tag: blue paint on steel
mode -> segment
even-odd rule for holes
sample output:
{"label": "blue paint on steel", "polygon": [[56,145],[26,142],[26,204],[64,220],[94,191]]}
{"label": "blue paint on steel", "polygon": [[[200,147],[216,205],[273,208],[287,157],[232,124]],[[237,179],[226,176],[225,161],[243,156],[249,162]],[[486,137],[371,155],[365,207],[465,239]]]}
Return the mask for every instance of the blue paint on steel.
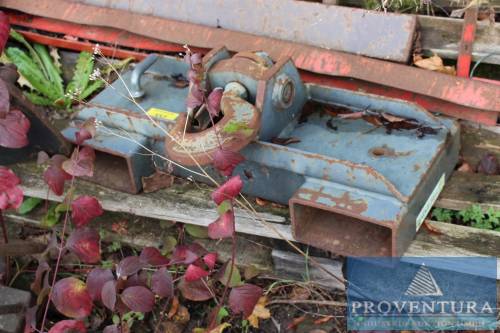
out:
{"label": "blue paint on steel", "polygon": [[[211,86],[225,86],[228,82],[239,81],[247,90],[250,102],[259,104],[262,115],[258,141],[251,143],[241,151],[247,160],[234,171],[245,179],[245,193],[286,204],[291,198],[304,205],[349,216],[388,228],[389,241],[396,239],[411,239],[415,233],[415,219],[439,179],[450,174],[458,157],[459,144],[458,127],[455,121],[434,116],[416,105],[389,98],[310,84],[304,85],[292,63],[286,62],[264,82],[258,82],[242,72],[218,71],[217,66],[207,75]],[[155,152],[163,155],[165,134],[174,122],[157,119],[161,129],[151,123],[142,111],[125,98],[116,94],[116,90],[126,94],[123,84],[118,81],[101,93],[91,102],[95,105],[84,109],[77,116],[83,119],[95,117],[108,127],[127,132]],[[146,94],[140,105],[146,110],[152,107],[161,108],[177,113],[184,112],[187,88],[177,88],[161,76],[170,77],[180,73],[186,75],[187,67],[182,61],[162,56],[150,69],[157,76],[145,75],[141,81]],[[394,130],[389,135],[383,126],[378,127],[361,119],[343,119],[323,113],[321,105],[346,107],[354,111],[368,110],[382,112],[398,117],[413,119],[436,130],[435,134],[417,138],[416,130]],[[98,130],[98,136],[88,143],[100,150],[118,153],[134,162],[134,181],[140,188],[140,176],[147,176],[144,171],[153,169],[153,164],[165,166],[164,161],[140,158],[127,140],[105,135],[104,131]],[[294,86],[293,101],[289,107],[278,107],[276,89],[288,79]],[[306,101],[315,101],[318,109],[299,121],[299,117]],[[299,140],[286,146],[272,143],[274,137],[292,137]],[[404,250],[407,242],[391,244],[397,254]],[[193,176],[182,168],[174,167],[174,173],[184,177]],[[220,61],[226,61],[227,54],[223,52],[215,56]],[[65,130],[66,138],[74,134],[74,130]],[[129,72],[122,77],[128,81]],[[202,182],[207,179],[194,177]],[[216,174],[208,167],[210,174]],[[278,83],[284,77],[288,78]]]}

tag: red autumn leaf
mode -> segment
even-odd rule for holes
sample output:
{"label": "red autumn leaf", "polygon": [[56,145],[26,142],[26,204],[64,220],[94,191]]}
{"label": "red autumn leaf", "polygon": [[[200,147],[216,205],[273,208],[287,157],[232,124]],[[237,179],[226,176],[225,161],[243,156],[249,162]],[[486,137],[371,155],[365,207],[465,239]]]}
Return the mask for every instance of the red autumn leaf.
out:
{"label": "red autumn leaf", "polygon": [[2,52],[3,51],[9,37],[10,27],[9,21],[8,17],[4,12],[0,11],[0,52]]}
{"label": "red autumn leaf", "polygon": [[103,333],[120,333],[122,332],[119,326],[117,325],[109,325],[104,328]]}
{"label": "red autumn leaf", "polygon": [[241,192],[243,185],[243,183],[239,175],[232,177],[223,184],[212,193],[212,198],[217,205],[221,204],[225,200],[231,200],[237,196]]}
{"label": "red autumn leaf", "polygon": [[79,319],[86,317],[91,313],[93,305],[92,300],[84,282],[73,277],[69,277],[57,281],[52,290],[52,301],[59,312],[68,317]]}
{"label": "red autumn leaf", "polygon": [[165,267],[162,267],[153,274],[151,278],[151,288],[154,293],[159,296],[163,298],[173,297],[173,280],[171,275]]}
{"label": "red autumn leaf", "polygon": [[482,173],[488,175],[495,175],[499,173],[500,169],[498,161],[495,155],[491,153],[486,153],[481,159],[478,165],[477,169],[479,173]]}
{"label": "red autumn leaf", "polygon": [[86,333],[87,331],[83,322],[78,320],[62,320],[57,323],[50,329],[48,333]]}
{"label": "red autumn leaf", "polygon": [[51,157],[49,167],[46,169],[43,176],[45,181],[49,187],[55,194],[59,196],[63,194],[65,181],[70,180],[72,176],[63,170],[62,167],[63,162],[67,160],[65,156],[57,154]]}
{"label": "red autumn leaf", "polygon": [[71,203],[72,215],[72,221],[77,228],[84,226],[90,222],[93,219],[103,214],[102,208],[99,202],[96,198],[89,196],[80,196]]}
{"label": "red autumn leaf", "polygon": [[138,256],[130,256],[123,258],[117,266],[116,271],[118,278],[125,277],[132,275],[136,273],[145,266],[144,265]]}
{"label": "red autumn leaf", "polygon": [[186,101],[186,103],[187,107],[193,109],[203,104],[204,98],[204,94],[201,88],[198,83],[196,83],[191,85],[188,94]]}
{"label": "red autumn leaf", "polygon": [[212,239],[218,239],[232,237],[235,230],[234,213],[232,210],[229,210],[224,213],[215,221],[208,225],[208,236]]}
{"label": "red autumn leaf", "polygon": [[105,282],[101,290],[101,297],[100,295],[101,300],[105,307],[106,307],[112,311],[114,311],[116,303],[116,281],[114,280],[110,280],[106,282]]}
{"label": "red autumn leaf", "polygon": [[103,287],[106,282],[115,280],[112,271],[109,269],[98,268],[94,268],[88,273],[86,281],[87,289],[93,301],[101,301],[101,292]]}
{"label": "red autumn leaf", "polygon": [[188,246],[184,245],[178,245],[175,249],[172,255],[170,264],[185,264],[187,265],[192,263],[196,261],[199,257],[196,253],[191,250]]}
{"label": "red autumn leaf", "polygon": [[34,293],[38,295],[46,286],[44,284],[44,276],[47,280],[48,276],[48,273],[51,269],[49,265],[46,261],[41,261],[37,267],[36,271],[35,272],[35,278],[33,282],[31,283],[30,288]]}
{"label": "red autumn leaf", "polygon": [[66,247],[78,257],[82,262],[90,264],[99,262],[101,260],[100,249],[100,238],[99,234],[96,230],[88,228],[80,228],[74,230],[71,234],[67,241]]}
{"label": "red autumn leaf", "polygon": [[154,266],[159,266],[166,265],[170,262],[169,261],[166,257],[164,257],[158,249],[154,247],[145,247],[141,252],[140,257],[139,257],[141,261],[145,264],[146,264]]}
{"label": "red autumn leaf", "polygon": [[123,302],[130,310],[138,312],[150,312],[153,308],[155,300],[155,296],[150,290],[145,287],[141,286],[135,286],[127,288],[123,291],[121,295],[121,299]]}
{"label": "red autumn leaf", "polygon": [[[0,119],[4,119],[10,109],[10,98],[8,89],[5,83],[1,78],[0,80]],[[0,39],[1,37],[1,30],[0,32]],[[1,23],[0,21],[0,25],[1,27]]]}
{"label": "red autumn leaf", "polygon": [[210,93],[207,99],[207,109],[209,113],[212,117],[216,117],[220,112],[220,105],[223,93],[223,89],[221,87],[217,87]]}
{"label": "red autumn leaf", "polygon": [[179,281],[178,287],[182,294],[184,298],[193,301],[205,301],[211,299],[212,295],[210,291],[205,284],[204,280],[199,280],[191,282],[186,281],[184,277]]}
{"label": "red autumn leaf", "polygon": [[73,176],[78,177],[86,176],[91,177],[93,176],[95,153],[93,149],[89,147],[84,147],[79,150],[76,147],[73,152],[70,159],[63,162],[62,167],[64,171]]}
{"label": "red autumn leaf", "polygon": [[213,160],[213,166],[218,170],[225,176],[231,176],[233,171],[236,166],[245,160],[245,159],[240,153],[227,150],[220,148],[214,153]]}
{"label": "red autumn leaf", "polygon": [[200,279],[209,275],[209,273],[203,269],[193,264],[190,264],[187,268],[184,277],[187,282],[192,282]]}
{"label": "red autumn leaf", "polygon": [[75,141],[77,145],[80,145],[85,141],[92,138],[96,135],[96,127],[95,118],[91,117],[84,122],[80,125],[79,124],[79,129],[75,134]]}
{"label": "red autumn leaf", "polygon": [[18,110],[11,110],[6,113],[4,118],[0,118],[0,146],[8,148],[21,148],[26,146],[29,144],[28,137],[28,132],[30,128],[30,122],[26,116],[22,112]]}
{"label": "red autumn leaf", "polygon": [[203,257],[203,260],[209,269],[212,270],[215,266],[217,259],[218,256],[216,252],[213,252],[209,253]]}
{"label": "red autumn leaf", "polygon": [[0,210],[4,210],[12,208],[16,209],[20,207],[22,203],[23,199],[23,191],[17,186],[20,182],[20,179],[15,175],[13,171],[5,167],[0,166]]}
{"label": "red autumn leaf", "polygon": [[229,305],[232,311],[236,314],[243,313],[244,318],[248,317],[252,314],[253,310],[259,299],[262,295],[262,288],[255,285],[249,284],[245,284],[243,285],[232,289],[229,295]]}

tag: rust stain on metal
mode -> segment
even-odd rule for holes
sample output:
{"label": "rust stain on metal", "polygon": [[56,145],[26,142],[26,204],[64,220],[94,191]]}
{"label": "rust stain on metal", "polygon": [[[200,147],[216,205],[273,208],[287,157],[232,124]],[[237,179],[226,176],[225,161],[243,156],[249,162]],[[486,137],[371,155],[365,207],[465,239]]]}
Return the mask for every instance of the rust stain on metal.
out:
{"label": "rust stain on metal", "polygon": [[395,157],[408,156],[414,152],[412,151],[407,151],[397,152],[395,149],[391,148],[384,144],[385,145],[383,145],[379,147],[375,147],[370,149],[369,152],[372,156],[378,158],[391,157]]}
{"label": "rust stain on metal", "polygon": [[344,209],[354,213],[360,215],[368,209],[368,206],[365,200],[361,199],[352,199],[347,191],[340,197],[335,197],[323,192],[321,187],[319,191],[315,191],[307,189],[299,189],[299,197],[303,194],[309,197],[308,201],[309,200],[318,204],[327,205],[322,201],[319,200],[322,198],[329,200],[333,203],[332,207]]}

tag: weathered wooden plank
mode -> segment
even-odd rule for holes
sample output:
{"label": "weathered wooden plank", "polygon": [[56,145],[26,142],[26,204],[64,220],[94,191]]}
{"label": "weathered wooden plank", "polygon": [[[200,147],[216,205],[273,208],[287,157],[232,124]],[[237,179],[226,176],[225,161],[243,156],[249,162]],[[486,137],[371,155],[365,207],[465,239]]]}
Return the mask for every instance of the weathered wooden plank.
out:
{"label": "weathered wooden plank", "polygon": [[[418,21],[421,38],[421,45],[423,50],[428,52],[435,53],[444,58],[457,59],[461,37],[463,20],[459,19],[429,16],[418,16]],[[490,54],[492,55],[482,61],[485,63],[496,64],[500,64],[500,23],[491,24],[486,20],[484,21],[478,21],[477,25],[476,36],[473,46],[473,60],[476,61],[482,57]]]}
{"label": "weathered wooden plank", "polygon": [[[185,184],[180,188],[170,188],[153,193],[137,195],[133,195],[112,190],[84,181],[78,181],[76,188],[76,194],[92,195],[98,198],[104,209],[108,211],[127,213],[147,217],[206,226],[215,220],[218,216],[214,206],[211,202],[209,194],[211,190],[207,187],[203,190],[203,186]],[[261,219],[270,222],[274,222],[273,226],[287,239],[293,239],[289,227],[281,224],[286,221],[285,217],[267,213],[259,213],[260,219],[241,209],[235,209],[236,229],[239,232],[274,238],[282,238],[276,232],[262,223]],[[16,173],[23,181],[22,185],[25,195],[33,197],[44,198],[54,201],[62,202],[64,196],[57,196],[50,192],[41,177],[43,170],[32,163],[23,163],[14,167]],[[203,197],[198,196],[200,191],[207,194]]]}
{"label": "weathered wooden plank", "polygon": [[[285,275],[293,277],[293,279],[300,281],[306,280],[313,281],[319,285],[334,289],[345,290],[344,284],[340,282],[320,269],[310,264],[304,256],[292,252],[277,250],[273,250],[272,255],[274,266],[274,270],[277,275]],[[338,260],[314,257],[315,261],[322,265],[325,269],[339,277],[343,276],[342,270],[343,262],[342,260]]]}
{"label": "weathered wooden plank", "polygon": [[490,176],[479,174],[455,172],[451,177],[435,204],[436,207],[458,210],[463,210],[475,204],[480,206],[485,212],[490,208],[500,210],[500,175]]}

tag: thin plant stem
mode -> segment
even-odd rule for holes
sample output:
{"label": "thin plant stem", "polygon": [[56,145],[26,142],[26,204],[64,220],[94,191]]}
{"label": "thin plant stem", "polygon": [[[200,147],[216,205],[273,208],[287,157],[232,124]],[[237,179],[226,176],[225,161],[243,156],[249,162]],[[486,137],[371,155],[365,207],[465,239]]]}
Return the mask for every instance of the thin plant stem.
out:
{"label": "thin plant stem", "polygon": [[[9,243],[7,230],[3,214],[3,210],[0,210],[0,222],[2,230],[3,236],[3,240],[5,244]],[[4,281],[6,284],[9,279],[10,273],[10,260],[8,256],[6,256],[5,259],[5,274]]]}
{"label": "thin plant stem", "polygon": [[[52,287],[49,293],[47,303],[45,307],[44,314],[42,320],[40,331],[44,331],[45,324],[47,317],[51,299],[52,297],[52,288],[54,287],[56,280],[61,261],[64,248],[64,238],[66,231],[69,218],[69,210],[66,210],[62,229],[60,238],[61,238],[57,259],[56,264],[53,275],[51,286]],[[72,202],[73,193],[75,178],[77,177],[72,177],[69,190],[68,191],[69,194],[68,203]],[[79,146],[76,147],[77,151],[76,158],[78,158],[79,150]]]}

